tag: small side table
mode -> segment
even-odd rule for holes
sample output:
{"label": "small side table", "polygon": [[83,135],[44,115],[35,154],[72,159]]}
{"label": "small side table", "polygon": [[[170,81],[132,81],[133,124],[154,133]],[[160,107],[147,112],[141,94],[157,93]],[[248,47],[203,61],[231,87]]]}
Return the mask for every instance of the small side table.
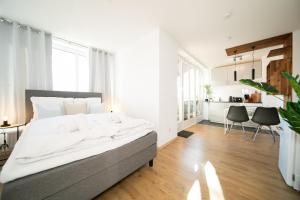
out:
{"label": "small side table", "polygon": [[0,145],[0,149],[4,149],[9,148],[9,144],[8,146],[6,139],[6,134],[5,130],[13,128],[17,128],[17,141],[19,138],[19,133],[20,135],[19,128],[20,127],[26,125],[24,124],[11,124],[13,125],[5,126],[0,126],[0,129],[4,135],[4,141],[2,145]]}

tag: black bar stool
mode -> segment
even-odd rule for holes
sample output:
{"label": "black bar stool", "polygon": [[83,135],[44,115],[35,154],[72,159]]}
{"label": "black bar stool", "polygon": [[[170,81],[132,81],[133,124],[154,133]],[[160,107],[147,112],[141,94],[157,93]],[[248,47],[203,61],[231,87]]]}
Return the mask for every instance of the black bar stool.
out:
{"label": "black bar stool", "polygon": [[274,144],[275,142],[275,135],[271,127],[272,126],[277,125],[281,122],[280,121],[277,110],[275,107],[257,107],[251,120],[256,123],[258,124],[258,126],[255,134],[253,138],[253,140],[254,142],[260,130],[263,126],[267,126],[271,132],[272,137],[273,135]]}
{"label": "black bar stool", "polygon": [[230,106],[226,118],[231,121],[232,121],[232,123],[227,133],[229,133],[234,124],[237,123],[241,124],[243,131],[245,134],[245,130],[244,127],[242,123],[245,122],[249,121],[249,117],[245,106]]}

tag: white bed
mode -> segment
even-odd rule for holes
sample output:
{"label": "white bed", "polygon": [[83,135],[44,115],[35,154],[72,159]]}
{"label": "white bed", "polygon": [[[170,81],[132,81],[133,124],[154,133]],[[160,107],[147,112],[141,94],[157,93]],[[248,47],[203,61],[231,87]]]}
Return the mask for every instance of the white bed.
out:
{"label": "white bed", "polygon": [[[48,91],[32,90],[26,90],[26,108],[27,120],[33,119],[26,126],[11,155],[3,167],[0,176],[0,181],[4,184],[0,199],[59,199],[69,197],[73,199],[89,199],[103,191],[135,170],[139,167],[148,162],[152,167],[156,151],[157,134],[153,131],[154,127],[153,124],[142,119],[134,119],[120,113],[107,113],[103,112],[95,114],[85,114],[61,115],[61,109],[55,105],[57,100],[50,102],[46,100],[42,107],[42,112],[36,111],[39,115],[32,118],[35,107],[29,103],[31,97],[50,97],[55,94],[60,97],[68,97],[68,102],[72,97],[98,97],[100,93],[83,93]],[[101,110],[97,105],[92,108],[97,111]],[[95,179],[101,185],[95,186]],[[85,166],[88,166],[88,172],[85,172]],[[51,184],[51,187],[45,186]]]}
{"label": "white bed", "polygon": [[122,114],[112,113],[103,113],[99,114],[89,114],[67,115],[43,119],[30,122],[26,127],[22,135],[16,145],[12,153],[1,172],[0,181],[4,183],[29,175],[36,173],[82,159],[99,154],[112,149],[119,147],[145,135],[153,130],[153,125],[145,120],[139,119],[133,119]]}

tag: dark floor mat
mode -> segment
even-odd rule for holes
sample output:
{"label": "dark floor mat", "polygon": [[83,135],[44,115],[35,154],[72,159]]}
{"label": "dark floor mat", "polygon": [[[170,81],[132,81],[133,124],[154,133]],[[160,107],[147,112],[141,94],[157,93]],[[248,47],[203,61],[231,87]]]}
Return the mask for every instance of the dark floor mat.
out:
{"label": "dark floor mat", "polygon": [[178,136],[182,137],[187,138],[194,134],[195,133],[191,132],[183,130],[183,131],[178,132]]}

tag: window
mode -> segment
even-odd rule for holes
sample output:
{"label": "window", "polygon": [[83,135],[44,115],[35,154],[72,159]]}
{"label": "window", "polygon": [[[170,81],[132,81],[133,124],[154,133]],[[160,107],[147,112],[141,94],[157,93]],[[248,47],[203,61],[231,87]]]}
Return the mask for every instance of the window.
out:
{"label": "window", "polygon": [[200,116],[202,114],[201,109],[203,89],[204,73],[202,72],[202,68],[199,67],[186,61],[180,57],[179,61],[177,81],[177,91],[178,105],[177,118],[179,122]]}
{"label": "window", "polygon": [[57,39],[53,39],[52,52],[52,72],[53,86],[53,90],[64,91],[89,91],[89,55],[88,48],[84,47],[64,41],[56,38]]}

